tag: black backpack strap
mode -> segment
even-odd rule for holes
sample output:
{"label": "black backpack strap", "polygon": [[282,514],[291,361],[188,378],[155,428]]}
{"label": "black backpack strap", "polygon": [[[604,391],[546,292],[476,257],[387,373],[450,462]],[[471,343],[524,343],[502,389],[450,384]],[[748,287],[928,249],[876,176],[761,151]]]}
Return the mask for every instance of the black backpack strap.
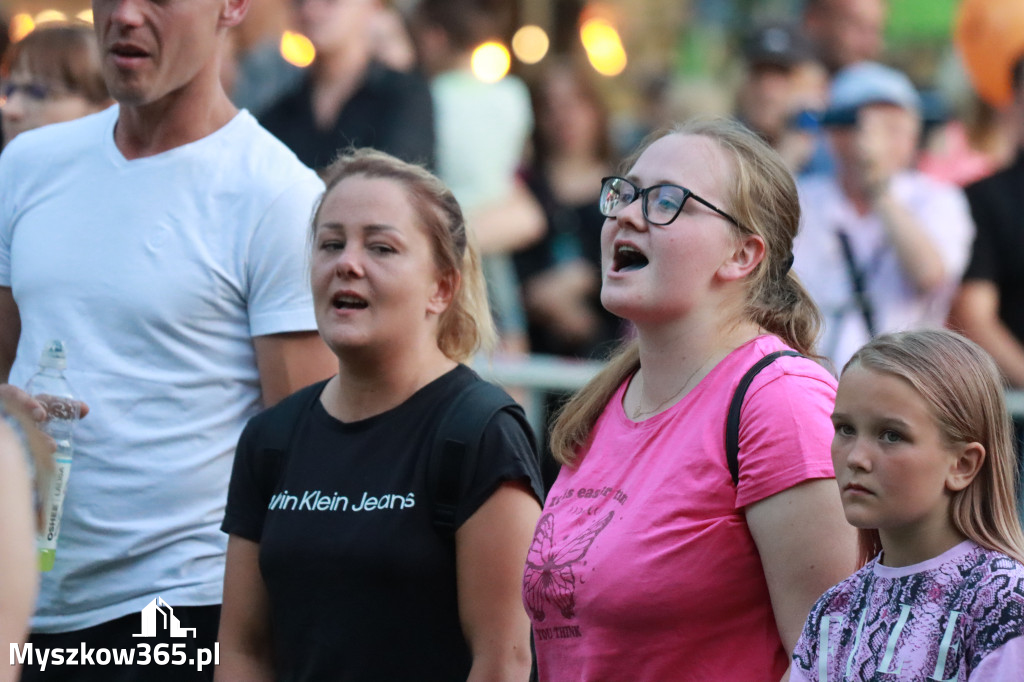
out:
{"label": "black backpack strap", "polygon": [[258,480],[267,482],[269,489],[262,492],[269,498],[275,492],[274,488],[280,478],[284,462],[287,458],[293,437],[312,405],[319,397],[326,382],[319,382],[306,387],[287,397],[271,408],[272,414],[263,414],[265,424],[259,434],[258,454],[254,463],[255,474]]}
{"label": "black backpack strap", "polygon": [[498,411],[505,410],[515,417],[532,440],[533,434],[522,408],[502,389],[490,383],[478,380],[465,387],[448,406],[441,419],[427,465],[427,485],[432,498],[432,516],[435,527],[442,536],[453,537],[456,529],[456,514],[459,502],[473,480],[484,430]]}
{"label": "black backpack strap", "polygon": [[731,401],[726,421],[725,444],[727,462],[734,485],[738,485],[739,477],[739,466],[738,462],[740,413],[746,393],[753,380],[760,371],[780,357],[785,356],[806,357],[794,350],[781,350],[770,353],[762,358],[748,370],[739,383]]}

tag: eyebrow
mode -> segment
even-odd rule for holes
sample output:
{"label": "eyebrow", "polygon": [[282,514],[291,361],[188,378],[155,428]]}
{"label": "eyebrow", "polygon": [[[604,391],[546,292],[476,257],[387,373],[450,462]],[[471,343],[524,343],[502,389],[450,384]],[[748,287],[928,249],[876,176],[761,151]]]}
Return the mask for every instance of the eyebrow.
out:
{"label": "eyebrow", "polygon": [[[648,187],[651,187],[661,185],[671,185],[688,189],[692,193],[693,191],[681,183],[668,179],[662,178],[651,183]],[[640,182],[638,176],[630,173],[622,177],[640,187]]]}
{"label": "eyebrow", "polygon": [[[872,418],[873,424],[884,427],[896,428],[904,430],[911,430],[911,425],[907,422],[897,417],[883,417],[879,419]],[[834,411],[831,415],[831,419],[834,421],[838,420],[849,421],[851,417],[847,414],[842,412]]]}
{"label": "eyebrow", "polygon": [[[373,223],[361,227],[361,230],[366,233],[385,233],[387,232],[399,234],[399,230],[391,225]],[[317,227],[317,231],[324,230],[335,232],[345,231],[346,227],[344,223],[333,221],[322,223]]]}

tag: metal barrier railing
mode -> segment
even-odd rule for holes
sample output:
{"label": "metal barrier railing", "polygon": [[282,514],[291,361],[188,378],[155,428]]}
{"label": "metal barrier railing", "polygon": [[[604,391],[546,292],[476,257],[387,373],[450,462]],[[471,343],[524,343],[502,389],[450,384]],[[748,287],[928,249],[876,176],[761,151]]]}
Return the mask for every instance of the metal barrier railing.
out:
{"label": "metal barrier railing", "polygon": [[[604,362],[577,360],[549,355],[534,354],[524,357],[504,357],[478,358],[472,363],[475,370],[484,378],[510,389],[521,389],[527,392],[526,410],[531,424],[538,434],[544,426],[543,403],[539,395],[546,391],[574,391],[580,388],[604,366]],[[1006,398],[1008,410],[1014,418],[1024,417],[1024,391],[1007,391]]]}

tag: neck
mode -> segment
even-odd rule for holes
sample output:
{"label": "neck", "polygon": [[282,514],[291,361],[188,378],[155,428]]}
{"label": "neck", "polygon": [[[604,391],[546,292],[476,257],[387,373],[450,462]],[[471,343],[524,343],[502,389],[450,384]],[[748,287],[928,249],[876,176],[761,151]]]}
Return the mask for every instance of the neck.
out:
{"label": "neck", "polygon": [[339,374],[331,379],[324,391],[322,401],[327,412],[341,421],[352,422],[368,418],[399,406],[419,390],[455,367],[456,363],[443,354],[434,342],[432,348],[426,347],[410,352],[384,354],[376,350],[343,351],[339,356]]}
{"label": "neck", "polygon": [[215,132],[228,123],[238,112],[224,91],[219,81],[210,84],[194,83],[157,101],[143,105],[121,104],[114,134],[115,143],[124,157],[130,160],[155,155],[194,142]]}
{"label": "neck", "polygon": [[763,333],[759,326],[748,321],[724,326],[717,316],[704,319],[689,319],[670,326],[651,327],[639,327],[639,348],[641,369],[638,373],[638,381],[633,381],[627,390],[625,405],[627,413],[637,419],[650,417],[668,409],[686,395],[723,359],[735,349]]}
{"label": "neck", "polygon": [[916,526],[912,529],[879,529],[879,536],[883,550],[881,563],[888,567],[903,567],[923,562],[940,555],[964,541],[966,537],[956,528],[947,517],[922,526]]}

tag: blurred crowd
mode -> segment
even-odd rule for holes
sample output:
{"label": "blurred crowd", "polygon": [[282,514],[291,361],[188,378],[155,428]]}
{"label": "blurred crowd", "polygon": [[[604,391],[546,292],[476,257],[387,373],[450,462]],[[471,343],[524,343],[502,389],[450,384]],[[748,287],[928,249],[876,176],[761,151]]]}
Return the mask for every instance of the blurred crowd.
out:
{"label": "blurred crowd", "polygon": [[[696,112],[716,111],[706,94],[678,95],[688,89],[670,75],[652,79],[643,98],[626,116],[609,108],[604,86],[577,49],[550,55],[523,78],[514,75],[486,84],[471,73],[470,58],[477,44],[509,34],[513,15],[507,3],[472,0],[384,3],[377,0],[256,2],[227,44],[221,79],[237,106],[248,109],[308,166],[321,170],[344,148],[370,146],[436,170],[460,199],[484,256],[489,292],[504,354],[541,353],[590,358],[602,358],[629,330],[600,306],[598,234],[603,221],[594,204],[600,182],[644,136]],[[716,100],[733,102],[732,114],[777,149],[801,181],[805,226],[795,265],[829,318],[823,348],[840,365],[861,342],[880,332],[945,322],[970,259],[975,227],[960,188],[993,173],[1013,160],[1019,117],[1012,106],[994,107],[975,95],[954,104],[884,65],[887,4],[884,0],[812,0],[747,27],[739,42],[742,75],[734,89],[723,86]],[[109,105],[90,28],[85,24],[43,25],[7,50],[3,60],[3,133],[5,142],[27,129],[92,113]],[[279,39],[286,28],[307,35],[317,55],[310,66],[301,69],[282,58]],[[956,321],[986,339],[995,321],[979,319],[969,286]],[[1015,386],[1024,385],[1024,349],[1005,349],[1004,369]]]}

